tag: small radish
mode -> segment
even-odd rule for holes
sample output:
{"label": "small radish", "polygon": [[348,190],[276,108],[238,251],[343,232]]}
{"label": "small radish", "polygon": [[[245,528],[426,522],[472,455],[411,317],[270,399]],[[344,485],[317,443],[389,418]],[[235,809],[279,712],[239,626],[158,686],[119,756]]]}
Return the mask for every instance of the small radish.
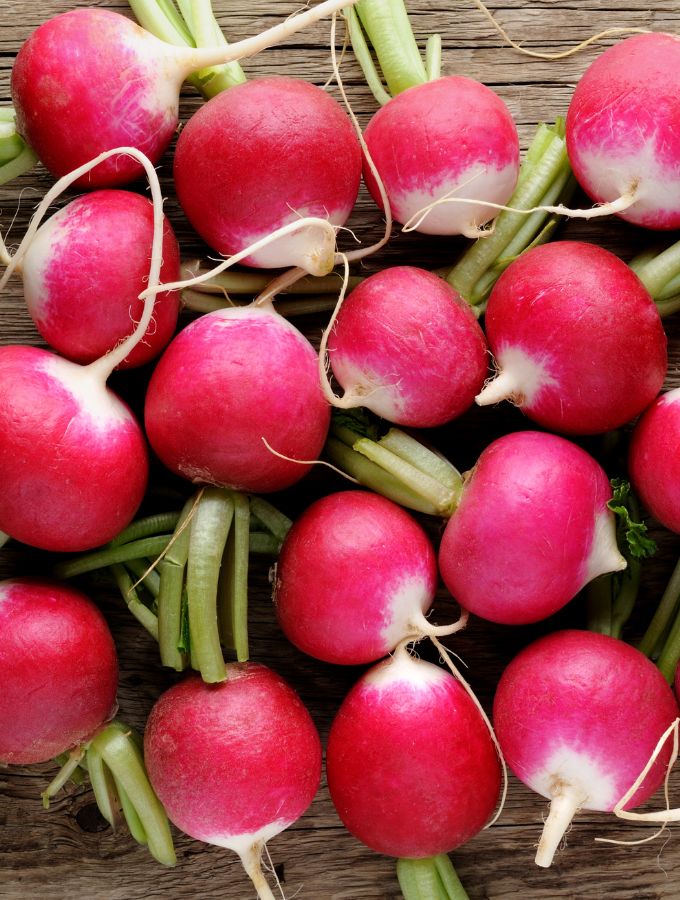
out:
{"label": "small radish", "polygon": [[[355,205],[361,174],[361,152],[352,124],[337,102],[320,87],[284,76],[253,80],[218,94],[196,112],[181,131],[175,153],[174,178],[178,199],[195,230],[216,250],[225,256],[236,252],[301,216],[327,218],[333,225],[343,225]],[[247,265],[272,268],[299,264],[299,257],[305,254],[307,239],[302,231],[267,246],[244,260]]]}
{"label": "small radish", "polygon": [[167,468],[190,480],[258,493],[280,490],[298,481],[310,467],[299,463],[317,459],[325,440],[331,416],[318,379],[316,352],[306,338],[268,304],[264,306],[252,306],[220,310],[201,317],[182,330],[165,351],[152,376],[146,396],[145,417],[148,440]]}
{"label": "small radish", "polygon": [[499,371],[478,396],[477,403],[484,406],[509,398],[532,420],[549,429],[572,434],[593,434],[613,429],[630,421],[652,402],[663,384],[667,366],[666,336],[656,306],[637,275],[611,252],[582,242],[559,242],[533,248],[514,261],[499,279],[489,298],[485,321],[486,334]]}
{"label": "small radish", "polygon": [[280,676],[258,663],[228,664],[228,681],[209,687],[195,676],[165,691],[151,711],[145,733],[145,758],[151,782],[174,823],[193,838],[236,851],[262,900],[275,900],[259,866],[263,845],[298,819],[311,803],[319,785],[321,770],[321,743],[312,719],[297,695]]}
{"label": "small radish", "polygon": [[118,682],[118,663],[113,639],[101,613],[85,595],[69,587],[35,579],[18,579],[0,582],[0,678],[3,688],[0,698],[0,764],[25,765],[47,761],[88,739],[115,714]]}
{"label": "small radish", "polygon": [[625,568],[625,560],[617,549],[614,516],[606,505],[613,493],[605,472],[589,454],[566,439],[550,434],[529,431],[510,434],[497,439],[484,450],[463,486],[460,500],[443,533],[439,555],[440,574],[449,590],[462,607],[483,618],[503,624],[524,624],[537,621],[555,613],[573,598],[584,585],[596,576]]}
{"label": "small radish", "polygon": [[498,800],[501,776],[500,763],[487,726],[477,706],[460,683],[444,669],[411,657],[402,644],[394,656],[376,665],[363,675],[342,703],[330,730],[326,760],[329,791],[339,815],[348,830],[374,851],[401,858],[420,859],[447,853],[473,837],[488,821]]}
{"label": "small radish", "polygon": [[[143,303],[137,297],[147,287],[153,228],[153,205],[144,197],[127,191],[103,190],[77,197],[41,226],[18,264],[23,277],[25,301],[39,332],[51,347],[74,362],[89,363],[111,350],[133,330],[142,313]],[[176,291],[157,295],[152,320],[143,338],[121,364],[120,369],[140,365],[158,355],[174,334],[179,308],[179,296]],[[163,282],[178,281],[180,272],[178,245],[169,221],[164,216],[161,278]]]}
{"label": "small radish", "polygon": [[628,463],[632,485],[645,506],[654,517],[666,527],[680,534],[680,463],[678,451],[680,447],[680,387],[660,395],[639,420],[633,431],[630,444]]}
{"label": "small radish", "polygon": [[[177,129],[179,93],[183,79],[198,70],[255,54],[347,4],[346,0],[331,0],[282,23],[256,37],[230,45],[207,48],[180,47],[161,41],[126,17],[104,9],[78,9],[55,16],[38,27],[21,48],[12,69],[12,96],[17,115],[17,130],[29,143],[46,167],[56,176],[64,175],[100,153],[124,145],[137,148],[156,163]],[[87,187],[110,187],[126,183],[143,173],[138,162],[129,158],[107,160],[95,171],[84,174],[77,184]]]}
{"label": "small radish", "polygon": [[[574,630],[558,632],[538,640],[522,651],[504,671],[494,700],[494,726],[508,765],[526,785],[552,802],[536,857],[537,865],[548,867],[577,810],[613,811],[633,786],[650,759],[660,738],[680,714],[670,687],[653,664],[637,650],[619,640],[604,635]],[[666,746],[624,809],[640,805],[655,792],[663,780],[670,753],[670,746]]]}
{"label": "small radish", "polygon": [[328,330],[328,353],[333,374],[346,393],[342,398],[328,396],[333,405],[344,407],[363,406],[391,422],[412,427],[433,427],[445,424],[469,408],[483,385],[487,372],[487,348],[483,333],[470,308],[452,288],[434,274],[415,267],[396,266],[366,278],[344,301]]}
{"label": "small radish", "polygon": [[437,585],[436,557],[428,537],[412,517],[391,501],[369,492],[346,491],[329,495],[313,503],[294,523],[283,544],[276,568],[274,600],[278,620],[285,634],[300,650],[326,662],[345,664],[360,664],[380,659],[410,636],[415,640],[433,627],[424,619],[433,601]]}
{"label": "small radish", "polygon": [[648,33],[631,36],[607,49],[588,68],[575,89],[566,120],[568,153],[576,178],[593,200],[603,203],[627,194],[633,194],[634,203],[620,216],[631,223],[655,229],[675,229],[680,227],[680,176],[677,162],[680,155],[680,137],[677,130],[677,122],[680,115],[680,85],[677,74],[680,69],[680,42],[676,34]]}

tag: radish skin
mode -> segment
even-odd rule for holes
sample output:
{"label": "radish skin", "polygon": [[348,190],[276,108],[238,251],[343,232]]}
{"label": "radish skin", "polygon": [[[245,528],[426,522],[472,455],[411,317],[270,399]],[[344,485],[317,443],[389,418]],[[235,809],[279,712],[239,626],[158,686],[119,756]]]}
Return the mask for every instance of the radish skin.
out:
{"label": "radish skin", "polygon": [[439,556],[440,573],[449,591],[464,608],[485,619],[504,624],[528,624],[550,616],[572,599],[585,584],[600,574],[625,569],[626,562],[617,549],[614,516],[606,506],[613,493],[603,468],[581,448],[559,436],[529,431],[505,435],[488,446],[463,485],[459,504],[449,521],[441,541]]}
{"label": "radish skin", "polygon": [[[678,707],[670,688],[657,668],[636,649],[619,640],[604,635],[573,630],[559,632],[540,639],[523,650],[504,671],[494,699],[494,727],[505,757],[514,773],[533,790],[552,801],[536,858],[538,866],[548,867],[577,809],[612,811],[640,775],[661,736],[678,716]],[[651,796],[663,781],[671,749],[665,747],[625,809],[635,808]]]}
{"label": "radish skin", "polygon": [[259,859],[264,843],[296,821],[309,806],[318,788],[321,772],[321,746],[317,730],[300,699],[281,677],[259,663],[228,664],[228,680],[218,685],[207,686],[197,677],[189,678],[165,692],[154,705],[148,720],[144,742],[144,753],[150,779],[172,822],[192,837],[237,852],[263,900],[274,898],[262,874]]}
{"label": "radish skin", "polygon": [[680,444],[680,389],[676,388],[663,394],[654,401],[636,424],[631,437],[628,460],[631,482],[642,502],[652,515],[667,528],[680,534],[680,465],[678,459],[678,448]]}

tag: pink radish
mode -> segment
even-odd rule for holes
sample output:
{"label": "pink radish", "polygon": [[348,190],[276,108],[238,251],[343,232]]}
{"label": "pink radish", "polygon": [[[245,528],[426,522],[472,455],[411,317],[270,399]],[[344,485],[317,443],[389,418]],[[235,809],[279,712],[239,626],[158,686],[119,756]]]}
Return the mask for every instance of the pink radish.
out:
{"label": "pink radish", "polygon": [[[0,530],[19,540],[44,549],[59,551],[85,550],[109,541],[131,521],[145,491],[148,464],[144,435],[129,409],[105,385],[113,369],[128,356],[148,329],[154,302],[148,298],[136,329],[109,354],[83,367],[36,348],[8,346],[0,349],[0,466],[3,472],[3,503],[0,509]],[[162,232],[162,199],[157,176],[151,163],[133,147],[108,151],[63,178],[45,195],[15,256],[7,268],[0,286],[10,277],[15,261],[20,260],[51,203],[63,190],[95,166],[114,156],[132,155],[146,170],[154,203],[154,231],[147,291],[156,292],[161,264]]]}
{"label": "pink radish", "polygon": [[676,126],[680,111],[680,87],[677,74],[680,69],[680,42],[676,34],[648,33],[629,37],[609,48],[590,65],[576,87],[570,104],[566,121],[568,153],[575,175],[582,186],[596,202],[606,202],[631,193],[635,202],[620,216],[629,222],[655,229],[674,229],[680,227],[680,176],[678,168],[680,141]]}
{"label": "pink radish", "polygon": [[[519,169],[519,146],[516,128],[505,103],[491,90],[478,82],[462,76],[448,76],[409,88],[393,98],[373,116],[365,132],[365,141],[385,187],[394,218],[404,224],[435,202],[449,197],[503,204],[508,200],[515,186]],[[496,214],[489,206],[455,202],[438,204],[417,226],[418,231],[429,234],[478,236],[479,228]],[[369,170],[364,169],[364,179],[375,201],[382,207],[375,179]]]}
{"label": "pink radish", "polygon": [[148,438],[155,451],[169,469],[191,480],[260,493],[279,490],[298,481],[310,468],[295,461],[316,460],[325,440],[329,424],[329,409],[319,385],[316,353],[305,337],[269,305],[219,310],[194,321],[170,343],[153,373],[146,396],[145,417]]}
{"label": "pink radish", "polygon": [[118,664],[114,643],[103,616],[90,600],[78,591],[60,584],[32,579],[19,579],[0,582],[0,681],[3,687],[0,699],[0,763],[22,765],[48,761],[90,738],[116,712],[116,693],[118,685]]}
{"label": "pink radish", "polygon": [[469,307],[452,288],[434,274],[415,267],[397,266],[368,277],[346,298],[329,328],[328,341],[329,360],[335,377],[345,391],[343,398],[329,397],[334,405],[344,407],[363,406],[391,422],[412,427],[432,427],[444,424],[469,409],[487,374],[487,349],[483,333]]}
{"label": "pink radish", "polygon": [[[212,248],[225,255],[235,253],[284,225],[303,216],[326,218],[335,225],[343,225],[356,202],[361,172],[361,152],[352,124],[337,102],[322,89],[303,81],[285,77],[259,79],[239,85],[217,95],[195,113],[180,133],[175,155],[174,174],[177,196],[191,224]],[[299,258],[306,253],[306,235],[300,231],[245,258],[246,264],[264,267],[300,265]]]}
{"label": "pink radish", "polygon": [[274,599],[277,616],[285,635],[302,651],[327,662],[345,664],[359,664],[374,661],[385,655],[410,636],[414,639],[427,633],[432,627],[424,617],[432,604],[437,584],[436,557],[427,535],[411,516],[389,500],[368,492],[346,491],[324,497],[312,504],[294,523],[283,544],[277,565]]}
{"label": "pink radish", "polygon": [[[537,865],[549,866],[566,830],[578,809],[612,811],[635,783],[653,753],[659,739],[680,714],[671,689],[659,671],[642,653],[619,640],[592,632],[562,631],[542,638],[523,650],[508,666],[499,683],[494,703],[494,723],[500,744],[510,768],[529,787],[552,802],[536,857]],[[663,780],[671,746],[665,747],[624,809],[638,806],[653,794]]]}
{"label": "pink radish", "polygon": [[[282,23],[256,37],[225,47],[201,48],[181,47],[165,43],[123,16],[104,9],[78,9],[58,15],[42,24],[22,46],[12,70],[12,96],[17,115],[17,130],[35,150],[45,166],[55,175],[62,176],[104,151],[123,145],[135,146],[155,163],[161,157],[177,127],[179,91],[184,78],[197,70],[252,55],[346,4],[343,0],[331,0]],[[125,184],[142,173],[138,162],[128,159],[112,159],[79,179],[80,186],[107,187]]]}
{"label": "pink radish", "polygon": [[477,403],[486,405],[510,398],[527,416],[548,429],[575,434],[599,433],[621,426],[636,416],[655,398],[663,383],[667,365],[666,337],[657,308],[639,278],[618,258],[604,249],[581,242],[559,242],[533,248],[514,261],[499,279],[489,298],[485,321],[486,334],[499,371],[478,396]]}
{"label": "pink radish", "polygon": [[370,669],[352,689],[341,706],[330,730],[326,759],[328,784],[333,803],[348,830],[374,851],[401,858],[424,858],[446,853],[473,837],[489,821],[500,792],[500,764],[487,726],[476,705],[459,682],[443,669],[411,657],[401,644],[395,655]]}
{"label": "pink radish", "polygon": [[[143,304],[137,297],[147,286],[153,227],[153,209],[148,200],[131,192],[106,190],[84,195],[72,201],[41,226],[18,264],[23,275],[25,299],[30,313],[41,335],[55,350],[75,362],[88,364],[111,350],[132,331],[142,312]],[[142,340],[119,366],[125,368],[142,364],[157,356],[170,339],[175,329],[179,308],[179,294],[173,292],[158,294],[154,307],[153,319]],[[179,280],[179,248],[168,220],[164,217],[161,278],[164,283]]]}
{"label": "pink radish", "polygon": [[303,703],[283,679],[261,664],[228,664],[228,680],[217,685],[208,686],[195,676],[171,688],[159,698],[149,717],[144,740],[145,758],[151,782],[174,823],[193,838],[236,851],[263,900],[274,899],[259,866],[264,843],[292,824],[309,806],[318,788],[321,771],[321,747],[318,733]]}
{"label": "pink radish", "polygon": [[586,583],[601,574],[625,568],[625,561],[617,549],[614,516],[606,505],[613,495],[605,471],[584,450],[563,438],[550,434],[528,431],[506,435],[487,446],[463,486],[460,501],[443,534],[439,556],[440,573],[449,591],[464,608],[483,618],[503,624],[525,624],[545,618],[563,607]]}
{"label": "pink radish", "polygon": [[676,533],[680,532],[680,462],[678,452],[680,445],[680,387],[659,396],[637,423],[632,434],[629,452],[629,468],[631,481],[636,492],[647,509],[662,524]]}

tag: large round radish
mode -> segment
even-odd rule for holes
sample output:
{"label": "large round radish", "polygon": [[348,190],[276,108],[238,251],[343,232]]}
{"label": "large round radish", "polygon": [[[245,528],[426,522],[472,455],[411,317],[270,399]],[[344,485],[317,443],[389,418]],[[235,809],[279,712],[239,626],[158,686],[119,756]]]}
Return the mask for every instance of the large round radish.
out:
{"label": "large round radish", "polygon": [[293,525],[283,544],[277,565],[274,599],[278,619],[285,634],[300,650],[330,663],[357,664],[374,661],[387,654],[410,635],[415,639],[429,627],[424,618],[433,601],[437,583],[436,557],[428,537],[415,520],[394,503],[377,495],[360,491],[346,491],[324,497],[312,504]]}
{"label": "large round radish", "polygon": [[363,406],[391,422],[412,427],[434,427],[448,422],[468,409],[482,386],[487,373],[487,348],[483,333],[470,308],[448,284],[433,274],[417,267],[399,266],[384,270],[366,279],[344,300],[330,332],[328,342],[329,360],[335,377],[345,391],[340,405]]}
{"label": "large round radish", "polygon": [[[505,104],[493,91],[478,82],[462,76],[449,76],[411,87],[394,97],[372,117],[364,136],[370,154],[384,184],[394,218],[404,224],[435,201],[451,196],[454,202],[439,204],[427,214],[417,229],[423,233],[445,235],[461,234],[475,236],[478,228],[496,215],[497,210],[471,202],[456,202],[460,198],[503,204],[508,200],[515,186],[519,169],[519,144],[515,125]],[[376,180],[366,164],[363,177],[375,201],[382,206]]]}
{"label": "large round radish", "polygon": [[284,680],[263,665],[249,663],[228,665],[228,681],[209,686],[196,676],[164,692],[150,713],[145,734],[144,753],[149,777],[171,820],[191,837],[235,851],[239,855],[261,898],[274,898],[261,873],[259,860],[264,843],[292,824],[309,807],[319,785],[321,770],[321,747],[318,733],[304,705]]}
{"label": "large round radish", "polygon": [[680,227],[680,136],[676,127],[680,113],[680,42],[677,35],[658,33],[633,35],[607,49],[590,65],[576,87],[570,104],[566,121],[567,147],[571,164],[578,181],[593,199],[599,202],[609,202],[631,191],[636,201],[619,216],[630,222],[654,229],[674,229]]}
{"label": "large round radish", "polygon": [[33,579],[18,579],[0,582],[0,684],[0,763],[23,765],[47,761],[87,740],[115,713],[118,670],[116,651],[110,632],[102,615],[86,596],[64,585]]}
{"label": "large round radish", "polygon": [[[322,89],[303,81],[282,76],[251,81],[234,87],[214,97],[195,113],[180,133],[175,155],[174,179],[179,200],[193,227],[215,250],[224,255],[234,254],[280,227],[301,217],[316,216],[341,226],[347,220],[356,200],[361,174],[361,151],[351,122],[337,102]],[[296,264],[309,252],[303,230],[251,254],[244,262],[254,266],[275,267]]]}
{"label": "large round radish", "polygon": [[606,505],[613,495],[605,472],[589,454],[566,439],[550,434],[529,431],[510,434],[496,440],[482,453],[463,486],[460,502],[448,523],[440,544],[439,569],[447,588],[464,608],[483,618],[503,624],[524,624],[537,621],[556,612],[575,596],[584,585],[598,575],[625,568],[625,561],[617,549],[614,516]]}
{"label": "large round radish", "polygon": [[635,426],[631,438],[628,463],[631,481],[636,492],[649,512],[665,526],[675,532],[680,533],[680,387],[660,396],[649,408]]}
{"label": "large round radish", "polygon": [[499,371],[476,399],[481,406],[509,398],[530,418],[548,429],[574,434],[599,433],[619,427],[638,415],[655,398],[663,383],[667,366],[666,337],[658,311],[645,287],[628,266],[607,250],[581,242],[559,242],[533,248],[512,263],[499,279],[490,296],[485,319],[486,334]]}
{"label": "large round radish", "polygon": [[422,858],[446,853],[473,837],[488,822],[498,798],[500,782],[500,764],[487,726],[475,704],[465,690],[447,671],[411,657],[402,646],[393,657],[370,669],[351,690],[339,710],[330,731],[326,761],[329,791],[339,816],[352,834],[375,851],[402,858]]}
{"label": "large round radish", "polygon": [[[252,55],[346,4],[331,0],[275,26],[257,37],[227,46],[204,48],[180,47],[161,41],[124,16],[101,8],[81,8],[56,16],[40,25],[20,49],[12,71],[12,97],[17,116],[17,129],[33,148],[45,166],[56,176],[63,175],[104,151],[123,145],[136,147],[155,163],[159,159],[177,128],[179,93],[182,82],[192,72]],[[80,179],[79,185],[93,187],[107,187],[125,184],[143,172],[137,161],[129,159],[108,160]]]}
{"label": "large round radish", "polygon": [[150,444],[168,468],[188,479],[256,493],[280,490],[299,480],[310,468],[293,460],[309,461],[317,458],[325,440],[329,422],[329,407],[323,397],[318,377],[316,355],[311,345],[297,329],[270,308],[252,306],[216,311],[193,322],[174,339],[162,356],[152,376],[146,398],[145,419]]}
{"label": "large round radish", "polygon": [[[101,190],[76,198],[41,226],[19,263],[23,277],[25,299],[30,313],[41,335],[55,350],[75,362],[88,363],[104,355],[130,333],[141,316],[144,304],[137,297],[147,287],[153,230],[153,212],[151,203],[140,195],[125,191]],[[169,341],[175,329],[179,308],[179,292],[164,292],[156,297],[152,320],[142,340],[119,367],[124,368],[142,364],[155,357]],[[161,282],[179,281],[179,249],[170,223],[164,217]]]}
{"label": "large round radish", "polygon": [[[499,683],[494,703],[494,726],[508,765],[525,784],[552,802],[536,858],[537,865],[548,866],[577,809],[612,811],[638,779],[662,735],[680,714],[670,686],[655,666],[637,650],[619,640],[591,632],[563,631],[544,637],[523,650],[508,666]],[[651,796],[662,782],[671,748],[666,746],[625,809],[635,807]]]}
{"label": "large round radish", "polygon": [[107,388],[101,375],[39,348],[16,346],[0,347],[0,470],[2,474],[2,501],[0,505],[0,530],[18,540],[43,549],[62,552],[91,549],[112,539],[132,520],[146,489],[148,466],[146,445],[141,429],[127,406]]}

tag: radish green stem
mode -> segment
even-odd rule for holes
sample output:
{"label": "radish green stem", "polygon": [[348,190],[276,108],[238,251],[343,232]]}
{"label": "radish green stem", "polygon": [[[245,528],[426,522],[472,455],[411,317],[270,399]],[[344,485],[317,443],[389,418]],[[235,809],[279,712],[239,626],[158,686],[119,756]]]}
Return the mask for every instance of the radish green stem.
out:
{"label": "radish green stem", "polygon": [[158,574],[153,567],[153,561],[148,558],[130,560],[125,563],[126,568],[140,581],[156,601],[158,596],[160,587],[160,579]]}
{"label": "radish green stem", "polygon": [[234,513],[234,502],[227,492],[218,488],[205,488],[191,523],[187,577],[187,587],[192,666],[196,665],[204,681],[212,683],[226,680],[226,669],[219,640],[217,602],[217,591],[221,562]]}
{"label": "radish green stem", "polygon": [[134,806],[122,784],[116,781],[115,784],[121,808],[131,835],[140,845],[148,845],[148,836],[141,820]]}
{"label": "radish green stem", "polygon": [[404,900],[468,900],[468,896],[448,856],[442,854],[438,856],[421,859],[398,859],[397,864],[397,875]]}
{"label": "radish green stem", "polygon": [[643,283],[654,300],[660,299],[668,285],[680,275],[680,241],[678,241],[642,264],[639,260],[632,260],[631,266]]}
{"label": "radish green stem", "polygon": [[10,535],[0,531],[0,548],[2,548],[10,539]]}
{"label": "radish green stem", "polygon": [[109,546],[116,546],[146,537],[157,536],[159,532],[168,532],[174,529],[180,517],[180,512],[175,511],[167,513],[158,514],[139,519],[134,521],[115,538],[110,542]]}
{"label": "radish green stem", "polygon": [[171,537],[169,533],[132,541],[118,546],[105,548],[58,564],[55,568],[55,575],[59,578],[69,578],[115,564],[137,559],[146,556],[154,558],[164,551]]}
{"label": "radish green stem", "polygon": [[[446,280],[472,305],[480,304],[487,298],[495,282],[512,260],[529,247],[546,240],[557,223],[557,219],[542,211],[532,213],[528,218],[520,213],[505,210],[496,217],[492,234],[471,245],[447,275]],[[516,188],[507,205],[519,211],[568,201],[575,186],[567,155],[563,119],[558,119],[554,126],[540,124],[521,166]]]}
{"label": "radish green stem", "polygon": [[182,637],[182,601],[185,588],[185,576],[189,550],[190,527],[185,524],[195,506],[196,498],[191,498],[185,505],[178,520],[171,545],[166,555],[159,565],[160,579],[160,590],[158,600],[159,647],[162,664],[181,672],[187,665],[186,656],[179,650]]}
{"label": "radish green stem", "polygon": [[280,541],[284,540],[292,525],[292,521],[267,501],[260,497],[253,496],[250,500],[250,511],[255,518],[276,538]]}
{"label": "radish green stem", "polygon": [[90,746],[87,753],[87,769],[90,782],[98,809],[102,815],[115,830],[120,823],[120,811],[118,807],[119,796],[113,776],[110,771],[105,765],[101,756],[94,747]]}
{"label": "radish green stem", "polygon": [[129,610],[133,615],[155,640],[158,640],[159,632],[158,617],[140,599],[129,575],[122,564],[115,564],[110,567],[120,592]]}
{"label": "radish green stem", "polygon": [[647,656],[652,657],[654,651],[680,606],[680,560],[679,560],[663,593],[662,598],[650,623],[638,646],[639,650]]}
{"label": "radish green stem", "polygon": [[359,0],[355,8],[365,33],[375,52],[390,94],[393,96],[415,85],[424,83],[429,79],[415,39],[404,3],[400,0]]}
{"label": "radish green stem", "polygon": [[79,768],[85,752],[85,747],[76,747],[69,754],[67,760],[55,777],[41,794],[43,805],[45,809],[49,809],[50,800],[66,783],[72,775]]}
{"label": "radish green stem", "polygon": [[228,537],[218,591],[220,596],[219,609],[221,632],[224,643],[235,650],[239,662],[246,662],[249,656],[247,614],[248,604],[248,573],[250,522],[250,506],[246,496],[233,491],[231,495],[234,510],[232,527]]}
{"label": "radish green stem", "polygon": [[659,669],[668,682],[672,685],[680,657],[680,614],[678,614],[675,619],[671,628],[670,633],[665,643],[657,661],[657,665]]}
{"label": "radish green stem", "polygon": [[281,543],[277,538],[271,535],[260,532],[251,532],[249,540],[249,549],[251,554],[274,556],[278,555],[280,549]]}
{"label": "radish green stem", "polygon": [[12,107],[0,109],[0,185],[8,182],[31,169],[37,161],[37,156],[20,135],[17,134],[15,124],[15,112]]}
{"label": "radish green stem", "polygon": [[[233,294],[256,295],[267,289],[274,276],[272,273],[241,272],[226,271],[216,274],[192,290],[225,295]],[[295,294],[337,293],[342,283],[342,274],[337,271],[324,276],[304,276],[296,282],[289,292]],[[182,276],[184,280],[190,280],[197,276],[202,276],[210,271],[201,267],[198,259],[182,265]],[[359,284],[364,279],[358,276],[352,276],[349,281],[348,291]],[[284,289],[281,293],[288,293]]]}
{"label": "radish green stem", "polygon": [[385,88],[380,75],[374,63],[370,49],[365,39],[360,20],[354,9],[350,8],[343,12],[347,23],[349,39],[353,49],[355,57],[364,75],[368,86],[377,102],[383,107],[392,99],[390,94]]}

